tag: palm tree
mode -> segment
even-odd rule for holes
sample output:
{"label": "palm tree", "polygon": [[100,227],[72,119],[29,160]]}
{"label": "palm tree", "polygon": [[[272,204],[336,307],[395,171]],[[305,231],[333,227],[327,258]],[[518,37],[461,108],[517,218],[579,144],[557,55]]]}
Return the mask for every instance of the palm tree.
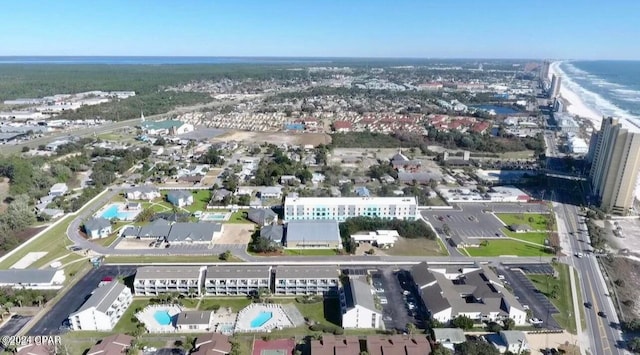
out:
{"label": "palm tree", "polygon": [[20,295],[18,295],[14,297],[14,299],[20,308],[21,307],[22,307],[24,299],[24,296]]}
{"label": "palm tree", "polygon": [[197,294],[196,289],[194,288],[189,288],[187,294],[189,298],[194,298]]}
{"label": "palm tree", "polygon": [[45,298],[43,297],[45,296],[39,295],[35,298],[35,301],[38,305],[38,307],[41,307],[43,302],[44,302]]}

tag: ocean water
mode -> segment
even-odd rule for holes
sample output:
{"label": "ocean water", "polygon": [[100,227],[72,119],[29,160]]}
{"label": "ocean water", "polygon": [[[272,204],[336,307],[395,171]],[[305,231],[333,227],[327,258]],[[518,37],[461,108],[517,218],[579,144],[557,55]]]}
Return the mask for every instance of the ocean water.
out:
{"label": "ocean water", "polygon": [[640,61],[568,61],[560,64],[560,68],[565,74],[561,83],[580,96],[586,105],[605,116],[609,116],[621,118],[640,118]]}

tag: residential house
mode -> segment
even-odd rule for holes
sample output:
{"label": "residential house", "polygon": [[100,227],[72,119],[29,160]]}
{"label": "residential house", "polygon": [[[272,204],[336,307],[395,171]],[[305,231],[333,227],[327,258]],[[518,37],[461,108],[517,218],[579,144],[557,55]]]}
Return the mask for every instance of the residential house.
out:
{"label": "residential house", "polygon": [[20,289],[38,289],[42,290],[53,289],[60,289],[63,285],[66,277],[64,271],[51,268],[44,269],[14,269],[0,270],[0,288],[5,287]]}
{"label": "residential house", "polygon": [[284,233],[284,228],[282,225],[275,224],[271,225],[268,225],[261,228],[260,233],[260,237],[270,241],[275,244],[281,246],[283,241]]}
{"label": "residential house", "polygon": [[374,301],[373,292],[370,286],[365,280],[354,277],[351,277],[341,290],[340,295],[340,299],[342,314],[342,327],[346,329],[349,328],[366,329],[371,328],[376,329],[382,326],[382,313],[377,309]]}
{"label": "residential house", "polygon": [[311,340],[311,355],[349,355],[353,354],[356,355],[361,354],[360,342],[357,336],[351,336],[339,337],[329,334],[323,334],[321,340]]}
{"label": "residential house", "polygon": [[232,345],[227,335],[212,332],[198,336],[194,344],[194,351],[191,352],[191,355],[228,355],[231,351]]}
{"label": "residential house", "polygon": [[274,295],[337,295],[339,286],[339,273],[337,267],[305,266],[278,266],[275,271],[274,288]]}
{"label": "residential house", "polygon": [[284,185],[291,185],[296,183],[300,183],[300,179],[293,175],[282,175],[280,178],[280,183]]}
{"label": "residential house", "polygon": [[217,239],[223,234],[223,224],[217,223],[211,223],[201,222],[197,223],[185,222],[180,222],[172,224],[166,240],[171,244],[209,244],[213,242],[213,240]]}
{"label": "residential house", "polygon": [[526,325],[526,312],[523,307],[515,297],[486,265],[479,266],[469,265],[459,267],[454,265],[443,267],[430,267],[425,262],[412,267],[411,274],[415,284],[420,293],[422,301],[431,317],[445,324],[457,316],[464,315],[477,322],[496,322],[509,318],[513,319],[516,325]]}
{"label": "residential house", "polygon": [[260,288],[271,289],[271,266],[248,266],[240,265],[238,266],[212,266],[206,269],[206,275],[204,283],[205,294],[210,295],[228,295],[232,296],[257,294]]}
{"label": "residential house", "polygon": [[112,232],[112,226],[110,221],[104,218],[92,218],[86,221],[83,226],[85,233],[89,239],[104,238],[109,236]]}
{"label": "residential house", "polygon": [[463,330],[459,328],[433,328],[433,339],[436,343],[440,344],[444,347],[453,351],[456,344],[460,344],[465,342],[466,338]]}
{"label": "residential house", "polygon": [[130,349],[135,338],[131,336],[124,334],[116,334],[104,337],[99,343],[91,347],[84,355],[122,355],[126,354],[128,349]]}
{"label": "residential house", "polygon": [[286,249],[303,249],[307,248],[324,249],[342,249],[342,242],[338,226],[338,222],[334,220],[295,220],[287,223],[286,227],[285,242],[284,244]]}
{"label": "residential house", "polygon": [[294,355],[294,351],[296,347],[296,342],[292,339],[285,339],[267,340],[255,339],[253,342],[253,350],[252,355]]}
{"label": "residential house", "polygon": [[262,200],[269,199],[281,199],[282,197],[282,187],[280,186],[266,186],[268,187],[263,187],[260,191],[259,196]]}
{"label": "residential house", "polygon": [[353,124],[351,122],[338,120],[339,121],[334,121],[332,125],[335,132],[338,133],[344,133],[348,132],[353,128]]}
{"label": "residential house", "polygon": [[177,330],[181,331],[196,332],[200,332],[209,331],[212,327],[212,319],[213,311],[181,311],[178,315],[176,322],[176,326]]}
{"label": "residential house", "polygon": [[155,186],[149,185],[143,185],[139,186],[130,188],[125,191],[125,198],[132,200],[153,200],[161,197],[161,193]]}
{"label": "residential house", "polygon": [[167,201],[173,205],[179,207],[184,207],[193,204],[194,200],[193,195],[191,192],[183,190],[175,190],[167,192]]}
{"label": "residential house", "polygon": [[529,345],[527,341],[525,333],[521,331],[515,330],[503,330],[498,333],[498,336],[493,336],[487,337],[494,346],[502,353],[509,352],[515,354],[520,354],[526,351],[529,351]]}
{"label": "residential house", "polygon": [[429,342],[424,335],[407,335],[397,334],[388,336],[371,335],[366,337],[366,346],[368,355],[429,355],[431,352],[431,347]]}
{"label": "residential house", "polygon": [[68,186],[64,183],[56,183],[51,187],[49,191],[49,195],[54,197],[63,196],[68,190]]}
{"label": "residential house", "polygon": [[391,164],[393,168],[399,171],[410,171],[408,172],[417,171],[421,166],[421,162],[418,160],[414,160],[410,159],[403,154],[401,150],[391,158]]}
{"label": "residential house", "polygon": [[203,283],[206,267],[194,266],[149,266],[138,268],[135,276],[134,285],[134,294],[137,296],[154,296],[165,293],[177,292],[184,295],[195,294],[200,296]]}
{"label": "residential house", "polygon": [[356,195],[360,197],[370,197],[370,192],[368,188],[364,186],[359,186],[361,187],[356,187],[355,190],[354,189]]}
{"label": "residential house", "polygon": [[140,228],[137,235],[137,238],[144,239],[163,240],[167,240],[171,227],[170,223],[164,219],[160,218],[156,219],[148,224],[141,227]]}
{"label": "residential house", "polygon": [[97,288],[92,294],[77,311],[69,315],[69,321],[71,329],[76,330],[111,331],[120,319],[132,302],[132,297],[131,290],[123,284],[117,281],[111,281]]}
{"label": "residential house", "polygon": [[42,216],[46,216],[51,220],[59,218],[63,216],[64,215],[64,211],[60,209],[55,209],[45,208],[40,211],[40,215]]}
{"label": "residential house", "polygon": [[24,345],[20,345],[15,349],[18,351],[13,354],[17,355],[48,355],[55,354],[55,344],[48,345],[44,344],[37,344],[33,343],[33,344]]}
{"label": "residential house", "polygon": [[268,208],[251,208],[248,210],[247,217],[248,219],[257,224],[263,226],[269,225],[274,223],[278,221],[278,216],[272,209]]}
{"label": "residential house", "polygon": [[218,189],[213,192],[211,200],[209,204],[213,206],[215,206],[217,202],[221,202],[223,201],[225,197],[234,195],[232,194],[234,193],[230,191],[225,189]]}

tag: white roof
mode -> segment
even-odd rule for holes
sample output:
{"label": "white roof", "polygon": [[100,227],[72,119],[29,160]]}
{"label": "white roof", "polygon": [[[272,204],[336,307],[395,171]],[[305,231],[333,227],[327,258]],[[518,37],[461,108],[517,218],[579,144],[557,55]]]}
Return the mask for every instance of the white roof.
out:
{"label": "white roof", "polygon": [[285,199],[285,205],[354,205],[359,206],[382,205],[417,205],[416,197],[299,197],[295,198],[287,196]]}

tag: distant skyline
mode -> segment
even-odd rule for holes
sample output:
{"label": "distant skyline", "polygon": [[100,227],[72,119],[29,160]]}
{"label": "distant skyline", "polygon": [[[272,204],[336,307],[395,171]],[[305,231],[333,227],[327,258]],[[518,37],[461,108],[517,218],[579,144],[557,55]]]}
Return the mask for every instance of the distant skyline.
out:
{"label": "distant skyline", "polygon": [[326,0],[322,1],[286,0],[245,0],[241,1],[197,0],[179,2],[142,0],[130,1],[23,0],[3,2],[0,13],[0,56],[200,56],[253,57],[351,57],[414,58],[543,58],[640,60],[640,46],[635,45],[640,32],[636,17],[640,10],[640,0],[625,0],[606,2],[591,0],[494,0],[488,1],[466,0],[449,1],[439,0]]}

